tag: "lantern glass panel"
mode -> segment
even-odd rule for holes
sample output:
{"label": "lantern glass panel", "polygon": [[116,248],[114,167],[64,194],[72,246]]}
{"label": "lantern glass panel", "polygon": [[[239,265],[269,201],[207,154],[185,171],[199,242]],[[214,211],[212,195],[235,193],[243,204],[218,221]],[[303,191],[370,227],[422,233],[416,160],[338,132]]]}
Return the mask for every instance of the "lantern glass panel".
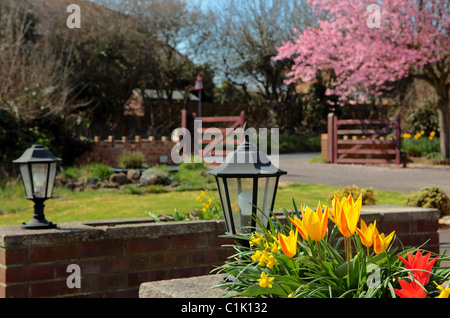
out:
{"label": "lantern glass panel", "polygon": [[57,164],[56,162],[52,162],[50,165],[49,179],[48,182],[47,197],[49,198],[52,196],[54,184],[56,173]]}
{"label": "lantern glass panel", "polygon": [[252,226],[252,216],[253,204],[256,204],[252,202],[253,194],[253,178],[228,178],[227,181],[231,207],[235,228],[237,234],[247,233],[252,231],[253,229],[249,228]]}
{"label": "lantern glass panel", "polygon": [[37,163],[31,165],[34,193],[34,197],[37,198],[46,198],[47,190],[48,170],[49,164],[45,163]]}
{"label": "lantern glass panel", "polygon": [[31,177],[29,173],[29,168],[28,164],[20,164],[20,169],[22,177],[23,185],[24,183],[25,194],[27,198],[33,198],[32,183]]}
{"label": "lantern glass panel", "polygon": [[224,183],[226,182],[226,179],[222,178],[218,178],[216,177],[217,186],[219,191],[219,196],[221,203],[225,220],[226,228],[227,228],[227,232],[232,233],[233,233],[234,224],[233,226],[232,221],[231,219],[230,221],[229,211],[228,200],[228,196],[227,198],[228,193],[225,191],[225,187]]}
{"label": "lantern glass panel", "polygon": [[[266,229],[269,222],[268,221],[267,217],[270,217],[272,211],[274,195],[276,184],[278,177],[267,177],[265,178],[258,178],[258,186],[257,205],[258,209],[256,213],[258,218],[260,219]],[[264,215],[260,212],[263,211]]]}

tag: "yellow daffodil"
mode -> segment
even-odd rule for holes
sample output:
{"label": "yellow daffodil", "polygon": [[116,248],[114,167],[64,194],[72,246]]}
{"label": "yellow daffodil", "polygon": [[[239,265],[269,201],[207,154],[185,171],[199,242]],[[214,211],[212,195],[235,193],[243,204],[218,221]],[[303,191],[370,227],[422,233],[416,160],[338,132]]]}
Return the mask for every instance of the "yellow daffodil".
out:
{"label": "yellow daffodil", "polygon": [[253,255],[251,257],[252,261],[259,261],[259,260],[261,257],[261,252],[262,251],[259,250],[255,251]]}
{"label": "yellow daffodil", "polygon": [[362,196],[361,194],[355,203],[350,193],[347,199],[345,197],[339,202],[335,195],[332,204],[333,208],[329,210],[329,216],[330,220],[336,224],[343,236],[349,238],[355,233],[358,220],[360,216],[362,201]]}
{"label": "yellow daffodil", "polygon": [[282,249],[285,255],[291,258],[295,256],[297,251],[297,246],[298,230],[295,231],[291,230],[288,237],[280,233],[278,233],[279,237],[279,241]]}
{"label": "yellow daffodil", "polygon": [[404,133],[403,136],[404,139],[408,139],[411,138],[411,134],[407,133]]}
{"label": "yellow daffodil", "polygon": [[277,242],[274,242],[270,243],[270,248],[272,253],[278,253],[280,248],[279,243]]}
{"label": "yellow daffodil", "polygon": [[198,201],[202,200],[201,199],[201,196],[197,196],[196,199]]}
{"label": "yellow daffodil", "polygon": [[269,254],[269,256],[266,262],[266,264],[267,268],[272,269],[274,265],[278,265],[279,264],[276,258],[271,254]]}
{"label": "yellow daffodil", "polygon": [[268,261],[269,257],[269,253],[265,251],[261,251],[259,261],[259,265],[262,266]]}
{"label": "yellow daffodil", "polygon": [[356,229],[356,230],[359,235],[361,239],[362,244],[368,248],[371,247],[374,241],[375,235],[379,233],[378,232],[376,228],[376,220],[374,223],[370,223],[368,227],[365,222],[361,219],[361,229],[357,228]]}
{"label": "yellow daffodil", "polygon": [[374,240],[373,247],[374,251],[376,254],[380,254],[386,252],[387,249],[392,240],[395,233],[395,231],[392,231],[386,238],[384,234],[385,233],[380,234],[376,234]]}
{"label": "yellow daffodil", "polygon": [[448,287],[444,287],[440,285],[439,285],[435,282],[434,282],[436,286],[437,289],[441,290],[441,291],[440,295],[435,298],[449,298],[450,294],[450,285],[446,286]]}
{"label": "yellow daffodil", "polygon": [[272,284],[271,283],[274,279],[274,277],[268,277],[263,271],[261,274],[261,278],[257,280],[259,284],[260,287],[265,288],[265,287],[272,288]]}
{"label": "yellow daffodil", "polygon": [[265,237],[263,236],[258,233],[254,232],[253,234],[252,232],[252,239],[250,241],[250,246],[252,246],[259,245],[263,239]]}
{"label": "yellow daffodil", "polygon": [[430,137],[434,137],[436,134],[435,130],[434,132],[433,130],[430,134]]}
{"label": "yellow daffodil", "polygon": [[205,191],[201,191],[201,195],[202,197],[205,196],[206,192],[205,194]]}

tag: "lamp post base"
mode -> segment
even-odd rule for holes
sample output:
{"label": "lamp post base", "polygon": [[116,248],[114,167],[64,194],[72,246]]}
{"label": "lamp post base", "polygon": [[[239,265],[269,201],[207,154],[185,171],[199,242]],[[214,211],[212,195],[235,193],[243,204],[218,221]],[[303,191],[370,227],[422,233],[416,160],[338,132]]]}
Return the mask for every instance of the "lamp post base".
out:
{"label": "lamp post base", "polygon": [[23,222],[21,226],[22,229],[49,229],[56,228],[57,226],[57,224],[51,222],[45,221],[47,220],[41,221],[34,219],[33,219],[27,223]]}
{"label": "lamp post base", "polygon": [[44,210],[45,205],[43,204],[45,200],[46,199],[34,199],[34,213],[32,219],[27,223],[22,223],[21,228],[24,229],[50,229],[55,228],[58,226],[57,225],[53,223],[48,221],[45,219]]}

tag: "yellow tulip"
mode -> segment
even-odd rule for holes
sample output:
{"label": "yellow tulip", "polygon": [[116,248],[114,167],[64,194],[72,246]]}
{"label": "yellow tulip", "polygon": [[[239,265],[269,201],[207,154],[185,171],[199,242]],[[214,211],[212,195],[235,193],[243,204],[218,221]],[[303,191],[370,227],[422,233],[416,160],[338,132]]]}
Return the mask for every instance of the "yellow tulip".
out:
{"label": "yellow tulip", "polygon": [[289,218],[291,222],[296,228],[301,235],[303,239],[308,240],[309,240],[309,236],[306,228],[305,225],[302,220],[297,217],[296,217],[293,219],[289,217]]}
{"label": "yellow tulip", "polygon": [[373,245],[374,252],[377,254],[380,254],[386,252],[387,249],[392,240],[395,233],[395,231],[392,231],[386,238],[384,234],[385,233],[375,235],[375,237]]}
{"label": "yellow tulip", "polygon": [[362,201],[362,196],[361,194],[355,203],[350,193],[347,199],[345,197],[339,202],[335,195],[332,203],[333,209],[329,209],[329,218],[336,224],[343,236],[349,238],[355,233],[358,220],[360,216]]}
{"label": "yellow tulip", "polygon": [[361,239],[362,244],[368,248],[371,247],[374,241],[375,235],[379,233],[378,232],[376,228],[376,221],[368,226],[367,226],[365,222],[361,219],[361,229],[357,228],[356,229],[356,230],[359,235]]}
{"label": "yellow tulip", "polygon": [[278,233],[281,247],[285,255],[291,258],[295,256],[297,251],[297,246],[298,230],[295,231],[291,230],[288,237],[280,233]]}
{"label": "yellow tulip", "polygon": [[308,234],[311,239],[317,242],[323,239],[325,235],[327,230],[328,220],[328,207],[325,207],[325,211],[322,212],[322,209],[319,202],[316,212],[312,210],[306,205],[305,211],[301,210],[303,221],[304,226]]}

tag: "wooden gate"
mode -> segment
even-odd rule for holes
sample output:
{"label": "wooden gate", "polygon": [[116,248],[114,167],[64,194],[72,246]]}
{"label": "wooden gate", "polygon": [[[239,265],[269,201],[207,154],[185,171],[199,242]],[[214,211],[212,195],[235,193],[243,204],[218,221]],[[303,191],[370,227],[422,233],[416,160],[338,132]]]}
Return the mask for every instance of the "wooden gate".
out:
{"label": "wooden gate", "polygon": [[354,119],[348,120],[340,120],[333,114],[329,114],[328,119],[328,160],[332,163],[372,163],[385,164],[389,163],[400,164],[401,160],[400,147],[401,149],[400,124],[400,117],[392,118],[385,120],[358,120]]}
{"label": "wooden gate", "polygon": [[[199,136],[195,142],[199,143],[201,146],[196,154],[202,158],[210,156],[221,156],[224,158],[229,153],[227,145],[233,144],[233,151],[235,146],[243,140],[242,134],[239,139],[233,138],[228,140],[227,137],[234,133],[236,128],[243,128],[245,120],[245,115],[244,111],[241,111],[239,116],[201,117],[203,118],[198,118],[195,113],[192,113],[190,117],[186,110],[182,110],[182,128],[187,128],[191,131],[197,128],[193,124],[196,119],[201,121],[202,127],[197,129],[197,133],[192,136]],[[213,127],[219,129],[221,132],[221,136],[213,140],[209,139],[202,139],[206,130]],[[221,164],[220,160],[212,163]],[[215,148],[221,148],[223,150],[218,150]]]}

